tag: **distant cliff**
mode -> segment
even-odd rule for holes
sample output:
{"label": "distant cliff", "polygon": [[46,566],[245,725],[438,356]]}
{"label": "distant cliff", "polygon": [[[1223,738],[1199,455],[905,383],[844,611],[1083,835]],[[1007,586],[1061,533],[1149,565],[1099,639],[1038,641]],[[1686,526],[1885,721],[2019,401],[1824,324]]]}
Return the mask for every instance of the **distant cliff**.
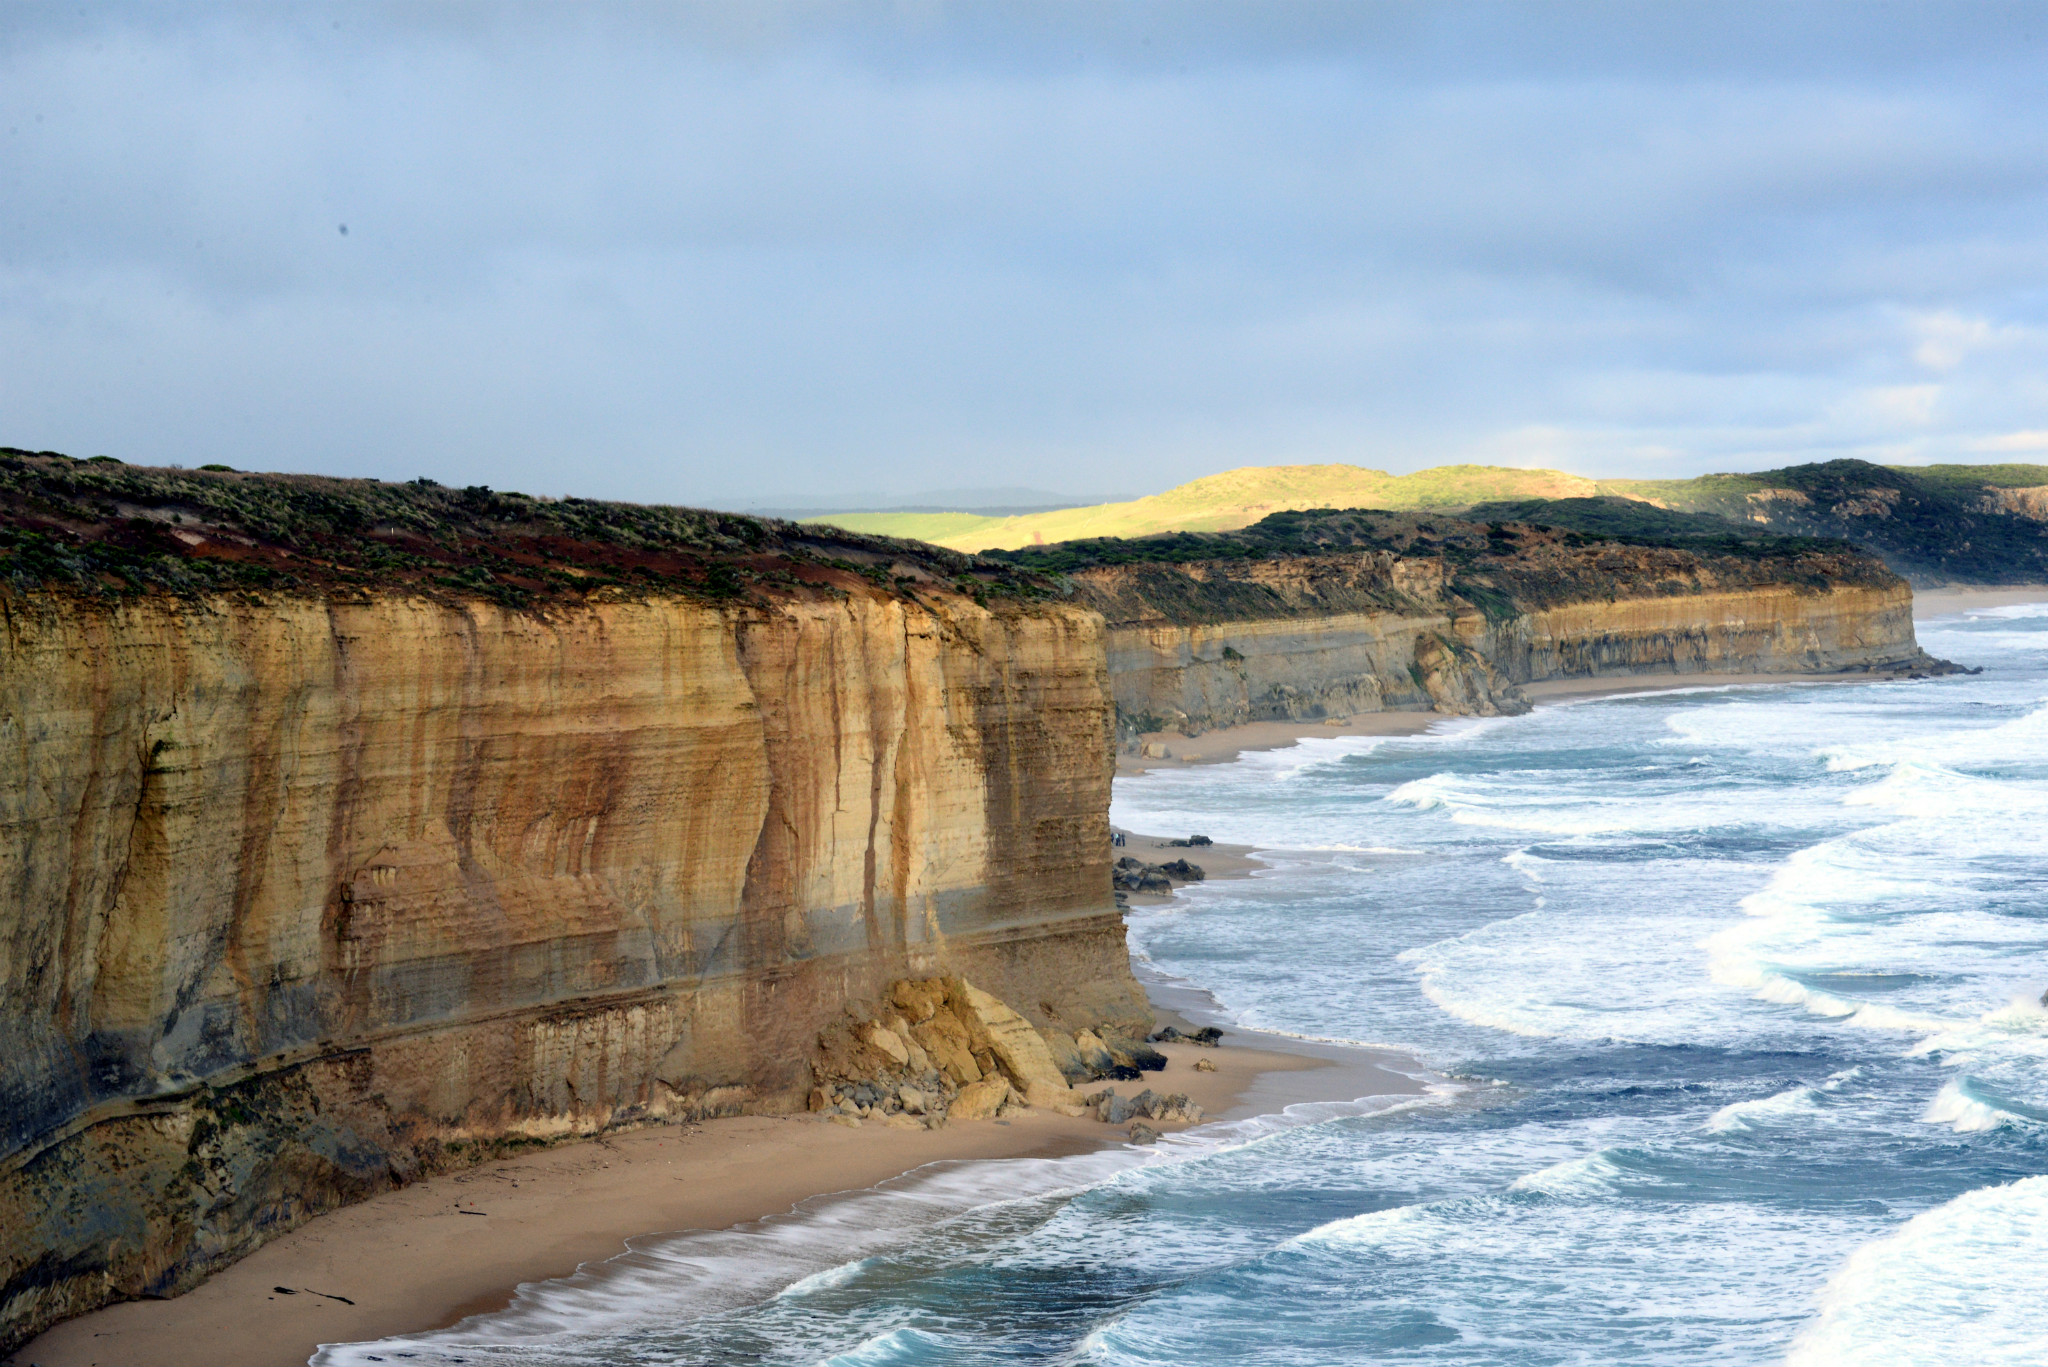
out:
{"label": "distant cliff", "polygon": [[1931,671],[1948,668],[1920,651],[1913,637],[1910,587],[1876,560],[1839,545],[1794,542],[1734,545],[1720,551],[1639,545],[1538,527],[1384,513],[1323,511],[1277,515],[1243,532],[1081,543],[1011,554],[1008,558],[1067,576],[1074,600],[1103,614],[1111,679],[1124,737],[1151,730],[1200,731],[1253,720],[1338,717],[1392,708],[1483,714],[1524,710],[1520,684],[1549,679],[1713,672]]}
{"label": "distant cliff", "polygon": [[17,459],[0,467],[0,821],[0,1346],[111,1298],[172,1293],[313,1215],[439,1168],[609,1125],[802,1105],[821,1029],[899,979],[961,974],[1022,1009],[1077,1024],[1146,1020],[1109,890],[1109,701],[1099,617],[1015,572],[924,548],[705,514],[391,485],[130,470]]}

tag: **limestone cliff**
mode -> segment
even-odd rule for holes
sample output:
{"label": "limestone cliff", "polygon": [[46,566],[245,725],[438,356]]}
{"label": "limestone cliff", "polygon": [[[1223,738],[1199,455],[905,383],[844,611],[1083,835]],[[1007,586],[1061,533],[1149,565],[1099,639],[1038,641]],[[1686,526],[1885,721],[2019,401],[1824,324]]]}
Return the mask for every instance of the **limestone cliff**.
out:
{"label": "limestone cliff", "polygon": [[1257,719],[1313,719],[1392,709],[1488,714],[1525,709],[1518,685],[1549,679],[1652,674],[1938,670],[1913,640],[1910,586],[1873,559],[1840,546],[1743,547],[1739,553],[1638,545],[1541,528],[1362,513],[1292,514],[1226,537],[1188,536],[1156,553],[1130,554],[1102,545],[1062,563],[1059,549],[1017,559],[1068,571],[1074,599],[1104,614],[1110,671],[1123,735],[1158,730],[1201,731]]}
{"label": "limestone cliff", "polygon": [[[426,1172],[527,1143],[649,1120],[801,1106],[820,1029],[895,980],[959,973],[1027,1013],[1079,1022],[1144,1019],[1108,886],[1109,699],[1098,615],[946,556],[887,542],[806,543],[787,525],[716,523],[698,539],[654,543],[624,510],[616,539],[532,519],[496,529],[449,515],[449,526],[385,531],[329,557],[305,526],[259,526],[195,495],[150,504],[148,481],[116,490],[141,512],[89,523],[78,481],[7,503],[16,552],[0,605],[0,1158],[0,1346],[110,1298],[173,1293],[306,1218]],[[380,534],[397,545],[385,590],[351,578]],[[284,589],[222,578],[253,564],[294,578]],[[461,557],[490,566],[488,599],[461,576]],[[175,556],[217,546],[226,569]],[[621,582],[626,561],[653,566],[640,583]]]}

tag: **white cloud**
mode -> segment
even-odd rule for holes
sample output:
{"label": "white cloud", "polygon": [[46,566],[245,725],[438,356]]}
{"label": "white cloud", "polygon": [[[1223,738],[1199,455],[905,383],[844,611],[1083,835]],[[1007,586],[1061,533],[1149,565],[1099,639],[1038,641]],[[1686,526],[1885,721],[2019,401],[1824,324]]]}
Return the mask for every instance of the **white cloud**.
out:
{"label": "white cloud", "polygon": [[1918,339],[1912,353],[1914,360],[1927,368],[1942,372],[1953,371],[1976,353],[1996,347],[2011,347],[2028,339],[2028,330],[2013,325],[1997,325],[1982,316],[1966,317],[1951,310],[1914,316],[1911,323]]}
{"label": "white cloud", "polygon": [[2048,451],[2048,430],[2027,430],[1973,439],[1964,444],[1968,450],[1989,453],[2030,453]]}

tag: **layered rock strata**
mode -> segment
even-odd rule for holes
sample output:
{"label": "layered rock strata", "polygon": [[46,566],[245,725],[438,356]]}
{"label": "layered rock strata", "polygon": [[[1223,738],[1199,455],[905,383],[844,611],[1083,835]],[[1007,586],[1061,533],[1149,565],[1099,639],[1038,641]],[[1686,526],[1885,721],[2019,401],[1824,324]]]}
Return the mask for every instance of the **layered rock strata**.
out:
{"label": "layered rock strata", "polygon": [[957,591],[901,564],[888,588],[865,572],[734,603],[658,595],[520,609],[457,595],[11,593],[0,599],[0,1050],[0,1347],[108,1299],[172,1294],[304,1219],[428,1172],[524,1144],[653,1120],[802,1106],[820,1028],[899,978],[962,973],[1041,1020],[1148,1023],[1109,890],[1109,700],[1099,616],[1078,606]]}
{"label": "layered rock strata", "polygon": [[1920,651],[1913,635],[1911,587],[1874,560],[1848,551],[1804,552],[1762,558],[1597,542],[1524,528],[1468,531],[1466,546],[1441,519],[1438,538],[1420,537],[1407,549],[1334,549],[1312,554],[1083,567],[1070,576],[1075,600],[1104,614],[1106,651],[1123,737],[1164,730],[1189,734],[1257,720],[1312,720],[1391,710],[1487,715],[1525,710],[1520,685],[1544,680],[1694,673],[1904,672],[1945,668]]}

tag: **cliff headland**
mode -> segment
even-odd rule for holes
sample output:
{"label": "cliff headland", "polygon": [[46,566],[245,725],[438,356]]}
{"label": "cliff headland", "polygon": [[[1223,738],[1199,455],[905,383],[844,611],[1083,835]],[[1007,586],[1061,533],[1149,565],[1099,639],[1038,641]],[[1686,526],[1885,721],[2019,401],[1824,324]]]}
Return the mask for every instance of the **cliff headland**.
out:
{"label": "cliff headland", "polygon": [[1013,563],[1066,577],[1073,599],[1101,613],[1122,738],[1163,730],[1191,734],[1249,722],[1318,720],[1397,710],[1486,715],[1527,710],[1521,685],[1548,680],[1726,673],[1945,672],[1953,667],[1927,657],[1914,642],[1911,587],[1879,561],[1841,543],[1769,537],[1656,546],[1531,523],[1476,522],[1421,514],[1320,510],[1275,514],[1239,532],[1083,542],[997,554]]}
{"label": "cliff headland", "polygon": [[1109,888],[1110,703],[1098,617],[1016,570],[921,547],[710,514],[349,481],[152,470],[17,456],[0,458],[0,641],[0,900],[0,1343],[114,1298],[171,1295],[302,1220],[436,1170],[606,1127],[804,1106],[822,1030],[899,979],[961,974],[1048,1025],[1148,1028]]}
{"label": "cliff headland", "polygon": [[1108,801],[1116,735],[1385,711],[1512,712],[1531,680],[1704,672],[1934,671],[1913,641],[1909,587],[1875,560],[1833,542],[1653,546],[1533,525],[1352,511],[1287,514],[1235,533],[1065,545],[993,559],[775,520],[407,483],[153,469],[0,451],[0,821],[0,1348],[110,1299],[171,1295],[322,1211],[528,1146],[662,1121],[809,1109],[902,1117],[922,1077],[968,1115],[1065,1079],[1128,1068],[1152,1016],[1132,976],[1111,888]]}

